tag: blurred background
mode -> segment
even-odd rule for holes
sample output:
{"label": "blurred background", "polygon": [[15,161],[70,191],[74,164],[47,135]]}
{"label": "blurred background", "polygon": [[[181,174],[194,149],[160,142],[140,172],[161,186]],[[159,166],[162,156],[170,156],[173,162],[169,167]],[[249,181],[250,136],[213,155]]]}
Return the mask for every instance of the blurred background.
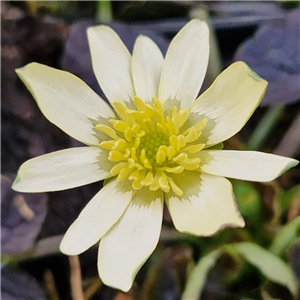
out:
{"label": "blurred background", "polygon": [[[204,20],[209,24],[211,32],[211,55],[207,75],[201,91],[206,90],[219,73],[234,61],[242,60],[269,83],[267,92],[259,107],[246,125],[236,136],[225,142],[225,149],[257,150],[300,159],[300,1],[294,1],[44,1],[1,1],[1,151],[1,242],[2,250],[1,273],[2,300],[74,300],[74,284],[70,280],[78,268],[68,257],[61,254],[58,247],[64,233],[90,199],[102,187],[100,183],[65,191],[40,194],[22,194],[12,191],[10,187],[20,165],[28,159],[45,153],[80,145],[45,119],[28,91],[16,75],[14,70],[34,61],[71,72],[85,81],[91,88],[104,97],[93,74],[85,30],[91,25],[106,24],[114,28],[131,52],[137,35],[143,34],[151,37],[165,54],[171,39],[192,17]],[[159,245],[138,274],[132,289],[126,294],[103,285],[97,274],[97,245],[79,256],[84,299],[99,300],[140,300],[255,299],[299,299],[300,257],[300,166],[290,170],[275,181],[266,184],[232,181],[239,208],[246,221],[246,227],[242,229],[227,228],[212,237],[200,238],[179,233],[175,230],[166,208]]]}

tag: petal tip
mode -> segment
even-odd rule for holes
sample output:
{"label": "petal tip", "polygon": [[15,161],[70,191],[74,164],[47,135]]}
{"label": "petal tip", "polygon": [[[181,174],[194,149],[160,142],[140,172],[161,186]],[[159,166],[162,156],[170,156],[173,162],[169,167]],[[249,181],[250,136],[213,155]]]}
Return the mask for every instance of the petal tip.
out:
{"label": "petal tip", "polygon": [[99,276],[104,284],[108,286],[122,291],[126,293],[127,292],[130,290],[133,284],[133,278],[128,280],[128,278],[119,277],[119,274],[114,273],[112,270],[106,271],[105,271],[103,267],[102,269],[98,262],[98,270]]}
{"label": "petal tip", "polygon": [[28,64],[20,68],[15,69],[15,71],[19,78],[23,81],[24,76],[26,71],[27,71],[28,67],[33,63],[29,63],[31,64]]}
{"label": "petal tip", "polygon": [[232,64],[233,65],[240,65],[242,69],[243,68],[244,68],[250,77],[256,81],[263,83],[266,87],[268,84],[268,82],[259,75],[248,66],[245,62],[241,61],[238,61]]}
{"label": "petal tip", "polygon": [[87,35],[89,40],[91,34],[95,34],[104,33],[117,35],[115,31],[110,27],[105,25],[97,25],[95,26],[91,26],[87,28]]}
{"label": "petal tip", "polygon": [[28,190],[26,189],[26,185],[24,186],[23,182],[23,178],[21,178],[20,174],[20,170],[22,166],[21,166],[11,186],[11,189],[17,192],[24,193],[31,193],[35,191]]}
{"label": "petal tip", "polygon": [[205,34],[208,40],[209,36],[209,28],[206,22],[198,19],[194,19],[187,23],[185,27],[185,28],[189,28],[193,27],[196,29],[194,30],[199,30]]}
{"label": "petal tip", "polygon": [[244,228],[246,224],[245,220],[244,219],[240,214],[238,220],[237,218],[234,224],[233,223],[233,227],[242,228]]}
{"label": "petal tip", "polygon": [[295,159],[290,158],[286,158],[289,160],[286,165],[283,169],[281,173],[280,172],[279,176],[283,174],[283,173],[296,166],[299,164],[299,161]]}
{"label": "petal tip", "polygon": [[216,234],[223,230],[223,229],[228,228],[244,228],[246,224],[244,218],[238,213],[239,214],[235,216],[234,220],[226,222],[225,222],[220,226],[213,231],[212,232],[208,232],[207,235],[202,235],[205,236],[211,236]]}
{"label": "petal tip", "polygon": [[60,252],[66,255],[71,256],[78,255],[82,253],[84,251],[77,251],[74,249],[74,245],[79,242],[77,241],[70,241],[70,239],[66,239],[67,235],[65,234],[60,244],[59,248]]}
{"label": "petal tip", "polygon": [[18,183],[18,181],[19,183],[21,179],[20,178],[19,174],[17,174],[17,175],[13,182],[11,186],[11,188],[15,190],[16,186]]}
{"label": "petal tip", "polygon": [[264,180],[260,180],[263,182],[269,182],[274,180],[280,177],[284,173],[290,169],[298,165],[299,163],[299,161],[295,159],[290,158],[281,156],[274,155],[272,156],[276,157],[281,160],[281,167],[279,163],[278,169],[271,174],[270,173],[270,177]]}
{"label": "petal tip", "polygon": [[186,24],[188,25],[192,25],[193,23],[193,26],[203,26],[208,28],[208,26],[206,22],[196,18],[197,19],[192,19],[191,21]]}
{"label": "petal tip", "polygon": [[48,67],[44,65],[36,62],[31,62],[19,68],[15,69],[15,71],[17,74],[21,74],[23,73],[30,68],[34,67],[35,66],[43,66]]}

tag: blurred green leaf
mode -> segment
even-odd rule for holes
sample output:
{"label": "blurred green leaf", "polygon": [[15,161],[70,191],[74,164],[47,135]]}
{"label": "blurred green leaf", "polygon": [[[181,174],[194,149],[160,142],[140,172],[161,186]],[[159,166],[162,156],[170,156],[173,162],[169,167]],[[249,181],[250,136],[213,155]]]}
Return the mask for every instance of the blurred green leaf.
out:
{"label": "blurred green leaf", "polygon": [[37,13],[41,10],[46,10],[52,12],[58,11],[60,9],[65,8],[66,3],[62,1],[26,1],[25,3],[26,5],[29,9],[32,14],[39,14]]}
{"label": "blurred green leaf", "polygon": [[274,254],[267,250],[255,244],[247,242],[232,244],[232,245],[246,260],[254,266],[258,268],[263,275],[264,275],[270,280],[280,284],[288,288],[293,295],[293,296],[297,296],[297,280],[293,272],[287,263]]}
{"label": "blurred green leaf", "polygon": [[271,134],[280,117],[282,116],[285,110],[286,106],[283,104],[278,104],[273,106],[269,107],[267,111],[253,131],[251,136],[248,141],[247,148],[247,149],[252,150],[259,150],[266,140]]}
{"label": "blurred green leaf", "polygon": [[200,296],[205,284],[208,272],[213,268],[215,264],[221,253],[222,253],[220,249],[211,252],[202,258],[194,268],[188,278],[186,286],[182,296],[181,300],[184,300],[199,299],[199,295]]}
{"label": "blurred green leaf", "polygon": [[269,249],[270,251],[279,256],[283,255],[286,249],[299,237],[300,237],[300,216],[298,216],[291,222],[283,227],[276,235]]}
{"label": "blurred green leaf", "polygon": [[214,145],[210,147],[206,148],[206,150],[222,150],[224,146],[224,144],[223,143],[219,143],[219,144]]}
{"label": "blurred green leaf", "polygon": [[181,300],[199,299],[205,286],[208,274],[214,267],[217,261],[224,252],[225,252],[236,258],[237,254],[244,258],[249,263],[255,267],[269,280],[277,284],[279,284],[287,288],[293,296],[297,296],[297,280],[290,266],[284,261],[273,253],[256,244],[248,242],[243,242],[239,243],[227,244],[211,252],[199,260],[197,264],[191,272],[187,280],[186,286],[182,296]]}
{"label": "blurred green leaf", "polygon": [[285,215],[290,208],[292,202],[296,197],[300,197],[300,185],[297,185],[291,189],[284,191],[280,194],[279,198],[281,209],[281,215]]}
{"label": "blurred green leaf", "polygon": [[259,193],[251,183],[242,181],[232,181],[234,193],[236,197],[239,209],[242,215],[246,219],[247,227],[251,224],[261,226],[262,212],[261,214],[262,205],[262,201],[261,197]]}
{"label": "blurred green leaf", "polygon": [[104,179],[103,184],[103,186],[107,185],[109,182],[116,178],[116,176],[112,176],[114,177],[111,177]]}

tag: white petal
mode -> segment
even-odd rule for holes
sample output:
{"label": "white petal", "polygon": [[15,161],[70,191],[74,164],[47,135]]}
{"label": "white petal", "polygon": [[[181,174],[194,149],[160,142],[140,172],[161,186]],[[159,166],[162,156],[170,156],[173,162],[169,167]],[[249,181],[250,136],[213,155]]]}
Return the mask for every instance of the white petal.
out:
{"label": "white petal", "polygon": [[205,23],[198,20],[193,20],[186,25],[175,37],[172,41],[166,55],[165,62],[163,67],[159,89],[159,99],[163,102],[169,99],[181,101],[181,108],[189,108],[198,95],[200,89],[205,76],[208,62],[209,52],[209,31],[207,26]]}
{"label": "white petal", "polygon": [[192,172],[185,172],[185,176],[181,176],[181,180],[177,183],[185,193],[181,198],[172,193],[166,194],[166,200],[172,219],[177,230],[184,232],[201,236],[209,236],[226,226],[237,227],[244,227],[244,221],[237,208],[232,189],[231,183],[226,178]]}
{"label": "white petal", "polygon": [[101,280],[107,285],[127,292],[131,288],[134,278],[141,267],[154,250],[158,242],[161,229],[163,205],[163,196],[161,191],[151,192],[148,187],[139,190],[119,221],[102,239],[100,243],[98,261],[98,269]]}
{"label": "white petal", "polygon": [[76,187],[102,180],[110,176],[109,172],[111,167],[110,162],[107,161],[107,154],[97,147],[81,147],[77,148],[71,148],[43,155],[29,160],[22,164],[19,170],[13,185],[13,189],[20,192],[40,192],[57,191]]}
{"label": "white petal", "polygon": [[31,63],[24,67],[16,70],[17,74],[27,87],[35,99],[42,112],[49,121],[53,123],[69,135],[78,140],[86,144],[93,145],[98,145],[99,141],[95,135],[93,119],[95,121],[101,117],[107,119],[116,116],[109,106],[90,88],[80,79],[70,73],[52,68],[47,66],[36,63]]}
{"label": "white petal", "polygon": [[119,219],[132,199],[133,192],[130,184],[126,181],[119,182],[116,180],[112,180],[97,193],[86,206],[65,234],[60,246],[60,250],[67,255],[77,255],[85,251],[96,243]]}
{"label": "white petal", "polygon": [[130,102],[135,94],[131,72],[131,56],[128,50],[119,37],[111,28],[101,25],[103,26],[92,27],[88,29],[88,38],[91,54],[94,72],[101,88],[110,102],[119,101],[123,103]]}
{"label": "white petal", "polygon": [[208,122],[204,129],[202,138],[206,140],[207,146],[215,145],[229,138],[238,132],[243,127],[259,104],[264,95],[267,86],[267,82],[254,73],[244,62],[236,62],[223,71],[216,79],[210,88],[203,93],[196,101],[191,108],[191,113],[196,113],[195,119],[199,121],[203,118],[208,118]]}
{"label": "white petal", "polygon": [[292,167],[296,166],[299,162],[297,160],[281,156],[259,152],[251,151],[244,151],[208,150],[204,150],[199,153],[201,160],[201,171],[204,172],[215,175],[245,180],[263,182],[273,180]]}
{"label": "white petal", "polygon": [[154,42],[150,39],[144,36],[139,36],[135,44],[133,52],[132,63],[132,72],[136,95],[146,102],[152,102],[152,97],[158,97],[158,90],[162,67],[163,65],[164,59],[160,50]]}

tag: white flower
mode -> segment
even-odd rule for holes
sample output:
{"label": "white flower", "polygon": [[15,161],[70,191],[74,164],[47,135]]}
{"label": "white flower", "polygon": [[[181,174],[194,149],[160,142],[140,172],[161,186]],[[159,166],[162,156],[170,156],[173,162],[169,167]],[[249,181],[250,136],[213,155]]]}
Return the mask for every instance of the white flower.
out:
{"label": "white flower", "polygon": [[184,27],[173,40],[164,59],[159,49],[151,39],[141,35],[136,41],[132,56],[114,31],[105,25],[88,29],[88,35],[94,71],[101,87],[110,103],[111,107],[78,78],[66,72],[32,62],[16,72],[31,92],[43,113],[49,120],[71,136],[88,146],[62,150],[31,159],[21,166],[12,188],[21,192],[41,192],[64,190],[113,177],[91,200],[68,230],[61,244],[61,251],[69,255],[76,255],[82,253],[100,240],[98,263],[99,276],[105,284],[126,291],[130,289],[137,272],[154,250],[158,242],[161,229],[163,205],[166,202],[175,226],[179,231],[202,236],[210,236],[225,226],[244,227],[244,221],[237,209],[230,182],[222,176],[253,181],[271,181],[298,162],[293,159],[251,151],[232,151],[218,150],[218,145],[238,132],[256,109],[266,90],[267,82],[254,73],[242,62],[234,63],[221,74],[207,91],[197,98],[207,67],[209,50],[208,39],[208,29],[205,23],[194,19]]}

